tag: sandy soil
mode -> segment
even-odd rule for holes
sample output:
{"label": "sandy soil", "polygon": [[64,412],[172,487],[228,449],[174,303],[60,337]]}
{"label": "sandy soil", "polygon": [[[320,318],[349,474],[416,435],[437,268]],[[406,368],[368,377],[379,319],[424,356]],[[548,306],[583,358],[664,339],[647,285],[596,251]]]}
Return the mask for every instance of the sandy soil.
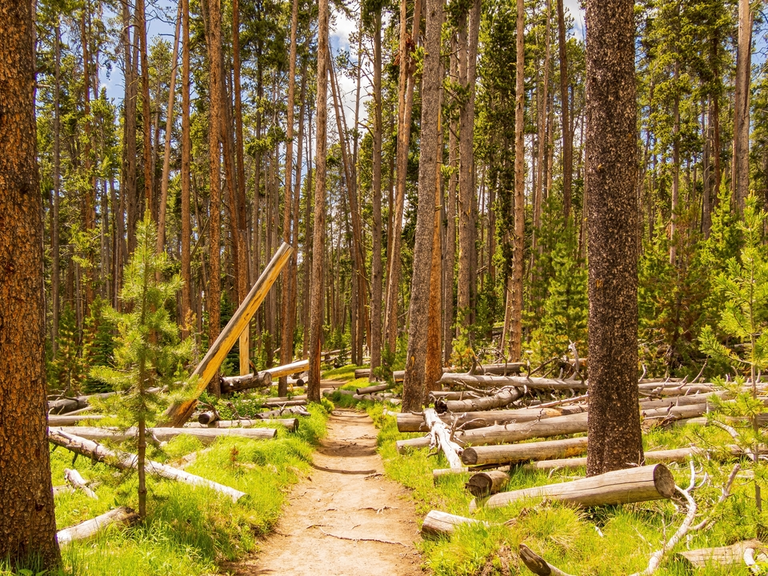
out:
{"label": "sandy soil", "polygon": [[226,566],[226,570],[240,576],[276,574],[295,576],[346,576],[375,575],[402,576],[423,575],[420,557],[413,543],[420,539],[414,507],[403,487],[385,478],[381,459],[376,452],[376,430],[367,414],[359,411],[336,409],[328,421],[328,437],[323,440],[314,457],[314,470],[309,477],[293,488],[288,503],[274,533],[264,540],[256,554],[244,561]]}

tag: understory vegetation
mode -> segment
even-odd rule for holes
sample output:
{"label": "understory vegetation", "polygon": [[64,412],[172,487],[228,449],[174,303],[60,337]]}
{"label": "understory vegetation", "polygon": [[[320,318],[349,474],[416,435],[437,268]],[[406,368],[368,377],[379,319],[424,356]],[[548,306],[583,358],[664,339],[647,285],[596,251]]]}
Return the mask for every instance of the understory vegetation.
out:
{"label": "understory vegetation", "polygon": [[[425,563],[438,576],[483,576],[528,573],[518,556],[518,545],[523,542],[553,565],[570,574],[605,576],[645,571],[650,555],[660,549],[676,530],[686,515],[685,503],[667,500],[619,506],[605,506],[585,510],[555,502],[544,502],[541,498],[524,500],[499,509],[480,508],[473,516],[468,510],[472,495],[463,487],[469,475],[447,475],[435,486],[431,470],[448,467],[443,455],[423,449],[400,455],[395,448],[396,440],[418,435],[397,433],[395,418],[382,415],[380,409],[371,411],[381,429],[378,442],[388,476],[410,488],[420,517],[435,509],[484,521],[488,524],[460,526],[450,539],[425,539],[421,545]],[[692,460],[696,486],[691,492],[699,509],[694,525],[707,518],[714,520],[710,528],[692,531],[674,549],[666,551],[658,575],[691,574],[690,568],[675,559],[675,552],[686,549],[723,546],[764,534],[767,517],[756,512],[753,498],[754,476],[746,459],[736,476],[728,498],[718,504],[734,464],[700,455]],[[690,426],[648,430],[644,437],[645,450],[696,446],[713,449],[732,443],[731,435],[716,426]],[[508,490],[538,486],[584,477],[584,469],[533,471],[521,466],[511,471]],[[750,574],[746,566],[713,566],[695,572],[706,576]],[[687,464],[669,464],[677,485],[686,489],[692,480],[691,469]]]}

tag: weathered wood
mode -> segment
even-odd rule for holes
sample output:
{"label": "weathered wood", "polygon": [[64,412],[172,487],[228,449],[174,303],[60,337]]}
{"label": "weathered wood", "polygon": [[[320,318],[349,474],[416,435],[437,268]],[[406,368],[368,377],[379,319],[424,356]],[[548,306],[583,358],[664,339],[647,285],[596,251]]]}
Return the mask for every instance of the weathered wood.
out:
{"label": "weathered wood", "polygon": [[393,387],[395,385],[388,383],[378,385],[370,386],[355,389],[358,395],[373,394],[373,393],[385,391]]}
{"label": "weathered wood", "polygon": [[185,424],[184,428],[246,428],[262,424],[267,420],[272,424],[282,426],[289,430],[294,432],[298,430],[298,418],[270,418],[264,419],[260,418],[253,420],[249,419],[231,420],[217,420],[208,425],[199,423],[189,423]]}
{"label": "weathered wood", "polygon": [[519,388],[511,387],[507,387],[492,395],[479,398],[460,400],[445,400],[438,398],[435,402],[435,408],[438,413],[450,412],[455,413],[475,411],[484,411],[507,406],[518,399],[523,395],[523,391]]}
{"label": "weathered wood", "polygon": [[97,420],[105,418],[105,415],[92,414],[82,413],[84,414],[73,415],[69,414],[65,415],[48,415],[48,422],[49,426],[64,426],[77,424],[79,422],[85,420]]}
{"label": "weathered wood", "polygon": [[507,375],[519,373],[522,369],[527,367],[527,364],[520,362],[511,362],[513,363],[486,364],[477,366],[474,370],[475,374],[498,375],[506,376]]}
{"label": "weathered wood", "polygon": [[430,404],[436,400],[440,399],[448,401],[449,400],[463,400],[482,397],[486,395],[473,391],[462,390],[460,391],[431,391],[429,394],[429,398]]}
{"label": "weathered wood", "polygon": [[83,491],[89,498],[98,500],[98,497],[92,489],[88,487],[88,483],[77,470],[65,468],[64,472],[64,476],[66,480],[74,489]]}
{"label": "weathered wood", "polygon": [[509,480],[509,476],[504,472],[497,470],[488,470],[490,471],[479,472],[472,475],[466,484],[467,489],[474,497],[483,497],[500,492],[505,488]]}
{"label": "weathered wood", "polygon": [[499,388],[507,386],[526,387],[530,389],[547,390],[587,390],[587,386],[586,382],[575,380],[566,380],[534,377],[530,378],[522,376],[505,376],[458,374],[443,374],[439,382],[442,384],[453,385],[470,385],[474,387],[495,387]]}
{"label": "weathered wood", "polygon": [[257,388],[265,388],[271,386],[273,379],[272,374],[266,370],[261,372],[251,373],[240,376],[225,377],[221,377],[220,381],[222,393],[230,393]]}
{"label": "weathered wood", "polygon": [[218,371],[224,359],[250,321],[288,260],[292,250],[290,245],[283,243],[277,251],[232,317],[196,368],[192,374],[191,379],[195,379],[193,388],[190,392],[191,399],[175,403],[169,407],[165,414],[164,424],[176,427],[183,425],[191,415],[198,398],[206,388]]}
{"label": "weathered wood", "polygon": [[[706,451],[696,448],[679,448],[681,449],[662,450],[645,452],[645,463],[648,464],[670,462],[684,462],[693,455],[703,453]],[[527,464],[523,467],[528,470],[538,470],[571,469],[586,466],[586,457],[568,458],[541,460]]]}
{"label": "weathered wood", "polygon": [[94,518],[83,522],[74,526],[63,529],[57,532],[57,537],[59,545],[64,545],[73,541],[85,539],[94,535],[112,525],[130,525],[139,521],[139,515],[131,509],[127,507],[119,507]]}
{"label": "weathered wood", "polygon": [[[231,436],[252,439],[273,439],[276,434],[276,430],[272,428],[237,428],[233,427],[225,428],[190,428],[184,427],[180,428],[156,427],[146,429],[147,436],[160,441],[167,441],[181,434],[186,434],[199,439],[204,443],[209,443],[222,436]],[[50,432],[57,431],[95,441],[109,440],[118,442],[137,437],[138,432],[136,428],[131,428],[124,430],[94,427],[59,427],[57,428],[49,428]]]}
{"label": "weathered wood", "polygon": [[432,510],[426,516],[421,529],[423,535],[428,536],[450,536],[455,530],[457,526],[468,524],[480,524],[478,520],[455,515],[443,512]]}
{"label": "weathered wood", "polygon": [[462,462],[469,466],[483,466],[493,464],[515,464],[532,460],[537,460],[561,458],[566,458],[586,452],[587,446],[587,437],[579,437],[560,440],[542,441],[522,444],[482,446],[472,446],[464,449],[462,453]]}
{"label": "weathered wood", "polygon": [[287,414],[292,414],[298,416],[311,416],[304,406],[286,406],[279,409],[258,413],[254,417],[258,419],[267,420],[277,418]]}
{"label": "weathered wood", "polygon": [[[441,420],[447,424],[453,424],[465,430],[488,427],[492,425],[527,422],[561,416],[582,411],[581,409],[570,407],[560,407],[556,408],[528,408],[508,410],[481,411],[440,415]],[[426,430],[422,414],[400,413],[397,417],[397,426],[399,432],[417,432]]]}
{"label": "weathered wood", "polygon": [[429,429],[433,444],[437,445],[443,452],[451,468],[464,468],[460,456],[462,448],[451,439],[450,431],[446,427],[444,423],[439,419],[434,409],[428,408],[424,410],[424,420]]}
{"label": "weathered wood", "polygon": [[538,576],[571,576],[558,568],[550,564],[540,556],[534,552],[524,544],[520,542],[519,549],[519,554],[524,563],[529,570]]}
{"label": "weathered wood", "polygon": [[302,397],[297,396],[292,398],[282,397],[277,397],[269,398],[262,402],[262,406],[271,408],[278,407],[305,406],[307,405],[307,401],[306,396]]}
{"label": "weathered wood", "polygon": [[211,425],[220,418],[218,413],[212,410],[210,411],[205,411],[199,414],[197,419],[199,424],[207,425]]}
{"label": "weathered wood", "polygon": [[[138,458],[135,454],[113,451],[94,441],[55,429],[49,429],[48,438],[49,442],[63,447],[78,454],[103,462],[124,470],[137,468]],[[146,471],[150,474],[173,480],[180,481],[195,486],[204,486],[226,495],[236,502],[248,494],[166,465],[151,460],[146,462]]]}
{"label": "weathered wood", "polygon": [[[541,497],[585,507],[622,504],[668,498],[674,494],[675,486],[673,475],[663,464],[645,466],[623,469],[574,481],[499,493],[490,497],[482,504],[489,508],[503,507],[520,499]],[[469,509],[475,509],[479,502],[474,499]]]}
{"label": "weathered wood", "polygon": [[277,379],[283,376],[290,376],[295,374],[299,374],[309,369],[309,360],[301,360],[292,363],[271,368],[265,369],[263,372],[270,374],[273,380]]}
{"label": "weathered wood", "polygon": [[749,549],[756,550],[762,550],[766,549],[765,544],[755,539],[743,541],[727,546],[711,548],[698,549],[679,552],[676,557],[684,560],[693,567],[699,568],[703,568],[709,565],[718,565],[725,566],[737,564],[742,564],[745,552]]}

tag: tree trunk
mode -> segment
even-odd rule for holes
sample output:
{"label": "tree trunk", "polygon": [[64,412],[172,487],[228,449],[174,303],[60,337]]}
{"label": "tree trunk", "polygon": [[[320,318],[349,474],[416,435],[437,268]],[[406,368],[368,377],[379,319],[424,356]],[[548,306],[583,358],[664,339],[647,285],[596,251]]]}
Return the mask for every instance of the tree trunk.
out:
{"label": "tree trunk", "polygon": [[545,51],[544,68],[543,72],[544,78],[541,93],[537,93],[538,145],[536,167],[536,182],[533,211],[533,235],[532,244],[535,249],[541,221],[542,202],[544,190],[544,169],[547,144],[546,128],[550,70],[551,48],[550,34],[551,20],[551,2],[546,0]]}
{"label": "tree trunk", "polygon": [[637,371],[637,303],[638,221],[635,191],[636,173],[636,94],[633,2],[629,0],[589,0],[587,7],[587,111],[588,115],[586,173],[590,189],[587,203],[589,244],[589,444],[587,474],[594,475],[625,467],[628,462],[643,462],[643,455],[638,402]]}
{"label": "tree trunk", "polygon": [[373,79],[374,114],[373,146],[372,155],[372,215],[373,219],[372,240],[370,334],[371,338],[370,357],[370,381],[375,379],[374,370],[381,366],[382,334],[382,306],[383,284],[382,255],[382,216],[381,212],[382,158],[382,141],[383,137],[382,116],[382,72],[381,9],[375,15],[373,35],[374,46]]}
{"label": "tree trunk", "polygon": [[[153,183],[152,172],[152,153],[150,119],[151,109],[149,87],[149,72],[145,6],[144,0],[137,0],[136,8],[137,28],[141,68],[142,100],[143,138],[144,188],[145,209],[154,215],[153,208],[154,204],[152,187]],[[141,219],[144,215],[137,215],[137,220]]]}
{"label": "tree trunk", "polygon": [[[293,209],[294,205],[292,193],[294,118],[296,59],[298,16],[298,0],[293,0],[292,8],[289,65],[287,100],[285,164],[284,178],[285,184],[283,230],[283,242],[291,244],[292,224],[294,220]],[[293,338],[295,314],[292,309],[293,299],[292,295],[295,288],[295,276],[293,272],[294,265],[292,261],[287,268],[283,280],[281,343],[280,359],[282,364],[288,364],[293,358]],[[287,394],[287,377],[281,377],[279,381],[278,395],[283,396]],[[298,235],[297,228],[292,234]]]}
{"label": "tree trunk", "polygon": [[563,0],[557,0],[560,72],[561,104],[562,154],[563,168],[563,203],[564,217],[567,224],[570,217],[571,207],[573,161],[572,156],[573,139],[569,117],[569,80],[567,62],[567,41]]}
{"label": "tree trunk", "polygon": [[135,69],[137,65],[134,55],[137,50],[137,37],[138,31],[134,28],[133,50],[131,50],[131,26],[130,4],[128,0],[122,0],[122,21],[123,31],[122,35],[125,85],[123,129],[123,153],[122,164],[121,195],[126,206],[127,227],[126,231],[127,241],[126,249],[119,267],[123,266],[129,253],[132,253],[136,245],[136,225],[139,217],[140,205],[137,187],[136,162],[137,155],[136,128],[136,114],[137,110]]}
{"label": "tree trunk", "polygon": [[56,533],[49,453],[46,443],[46,398],[44,364],[45,321],[43,304],[42,201],[38,178],[34,100],[34,19],[31,3],[2,0],[0,4],[0,71],[4,95],[0,120],[0,268],[0,327],[0,407],[1,469],[0,496],[0,558],[8,559],[12,567],[39,558],[42,568],[53,570],[60,562]]}
{"label": "tree trunk", "polygon": [[182,283],[181,316],[181,325],[182,337],[189,337],[192,310],[191,301],[191,256],[190,252],[191,232],[190,197],[191,141],[190,118],[190,25],[189,0],[182,0],[183,41],[182,46],[182,121],[181,166],[180,174],[181,184],[181,273]]}
{"label": "tree trunk", "polygon": [[397,317],[401,264],[400,257],[403,213],[404,209],[411,117],[412,113],[414,84],[413,70],[414,64],[411,53],[415,48],[418,41],[420,23],[421,1],[414,2],[413,29],[410,37],[407,32],[407,0],[401,0],[400,11],[398,110],[397,155],[397,186],[390,240],[388,244],[388,265],[384,332],[386,340],[384,345],[392,355],[396,352],[397,340]]}
{"label": "tree trunk", "polygon": [[55,28],[54,58],[55,82],[54,90],[53,151],[54,156],[53,177],[53,193],[51,230],[52,248],[51,280],[52,320],[52,329],[51,336],[52,356],[56,356],[58,345],[59,311],[60,263],[59,228],[60,186],[60,113],[59,105],[60,101],[60,26],[57,15],[57,22]]}
{"label": "tree trunk", "polygon": [[310,401],[320,402],[321,356],[323,313],[323,283],[325,244],[325,219],[327,128],[327,86],[328,72],[327,68],[329,53],[328,41],[329,9],[328,0],[319,0],[318,25],[318,49],[317,98],[316,102],[317,114],[316,124],[317,128],[315,154],[316,167],[315,172],[314,225],[312,252],[312,288],[310,309],[309,352],[309,377],[307,395]]}
{"label": "tree trunk", "polygon": [[[443,342],[444,346],[443,363],[448,366],[451,362],[453,337],[455,332],[454,325],[454,296],[456,248],[456,224],[458,171],[458,122],[452,114],[450,118],[448,145],[448,161],[451,171],[448,182],[448,187],[446,203],[446,221],[444,273],[443,285],[444,313]],[[451,40],[450,71],[451,81],[455,82],[458,75],[458,64],[456,40],[454,35]]]}
{"label": "tree trunk", "polygon": [[743,210],[744,204],[749,191],[749,146],[750,102],[751,48],[753,15],[749,0],[738,0],[738,32],[737,59],[734,102],[734,128],[732,174],[732,188],[738,210]]}
{"label": "tree trunk", "polygon": [[439,132],[440,98],[442,83],[440,72],[440,35],[443,19],[443,0],[428,0],[426,11],[426,33],[424,67],[421,91],[422,108],[419,171],[419,189],[409,315],[410,319],[408,345],[403,392],[402,411],[414,411],[420,409],[425,399],[425,387],[429,316],[429,302],[432,267],[432,254],[434,247],[436,189],[438,185],[436,166],[440,144],[438,140]]}

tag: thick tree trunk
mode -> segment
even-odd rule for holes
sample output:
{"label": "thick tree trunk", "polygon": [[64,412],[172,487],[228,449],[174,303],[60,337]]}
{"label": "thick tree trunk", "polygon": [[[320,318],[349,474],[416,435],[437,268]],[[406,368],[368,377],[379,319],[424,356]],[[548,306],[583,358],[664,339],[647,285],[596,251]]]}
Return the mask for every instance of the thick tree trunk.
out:
{"label": "thick tree trunk", "polygon": [[180,178],[181,182],[181,276],[182,280],[181,315],[181,328],[183,337],[189,336],[192,310],[191,301],[191,255],[190,251],[191,233],[190,198],[190,180],[191,146],[190,113],[190,27],[189,0],[182,0],[182,15],[183,31],[182,54],[182,129]]}
{"label": "thick tree trunk", "polygon": [[442,83],[440,72],[440,35],[443,19],[443,0],[428,0],[426,11],[426,31],[424,69],[421,91],[422,108],[419,171],[419,192],[409,314],[410,320],[407,356],[403,392],[403,411],[419,410],[425,399],[425,388],[429,317],[429,302],[435,230],[435,200],[438,183],[436,165],[440,146],[439,137],[440,94]]}
{"label": "thick tree trunk", "polygon": [[0,76],[3,86],[2,113],[0,117],[0,260],[0,378],[0,466],[2,473],[0,488],[0,558],[9,559],[11,566],[39,557],[43,568],[54,569],[61,560],[57,543],[49,454],[45,439],[46,411],[44,360],[45,323],[43,302],[42,203],[38,178],[34,100],[34,19],[31,3],[0,0]]}
{"label": "thick tree trunk", "polygon": [[561,99],[562,160],[563,164],[563,209],[566,223],[570,217],[572,199],[571,198],[573,162],[572,158],[573,138],[570,121],[569,82],[567,59],[567,41],[565,24],[564,5],[563,0],[557,0],[560,77]]}
{"label": "thick tree trunk", "polygon": [[[454,297],[456,250],[456,223],[457,201],[458,171],[458,123],[453,115],[450,119],[448,142],[448,161],[451,171],[448,182],[448,188],[446,202],[446,220],[444,269],[443,276],[444,323],[443,330],[443,342],[444,346],[443,363],[449,366],[453,350],[452,345],[455,332],[454,323]],[[451,81],[456,81],[458,74],[458,59],[456,53],[456,40],[454,35],[451,42],[452,48],[450,58],[450,75]]]}
{"label": "thick tree trunk", "polygon": [[749,191],[749,147],[750,101],[751,55],[752,31],[753,15],[749,0],[738,0],[738,30],[737,59],[734,102],[734,130],[732,172],[731,184],[735,201],[739,211],[743,210],[744,204]]}
{"label": "thick tree trunk", "polygon": [[136,243],[136,226],[139,215],[140,200],[138,196],[136,170],[137,147],[136,136],[136,87],[135,68],[137,64],[135,55],[137,48],[137,32],[134,28],[134,36],[133,51],[131,47],[131,17],[129,0],[122,0],[122,24],[123,28],[122,37],[124,66],[123,71],[125,81],[123,127],[123,149],[121,177],[121,196],[126,209],[126,232],[127,240],[126,249],[122,254],[123,258],[120,262],[118,268],[122,268],[128,254],[134,251]]}
{"label": "thick tree trunk", "polygon": [[643,462],[643,455],[638,402],[637,371],[637,304],[638,220],[635,188],[637,147],[634,32],[633,2],[629,0],[589,0],[587,6],[587,111],[588,115],[586,173],[590,190],[587,202],[589,242],[589,408],[590,416],[589,428],[588,475],[594,475],[625,467],[628,462]]}
{"label": "thick tree trunk", "polygon": [[323,283],[325,244],[325,208],[326,180],[327,82],[328,74],[327,67],[329,50],[328,45],[328,31],[329,11],[328,0],[319,0],[318,25],[318,46],[316,143],[315,152],[316,165],[315,175],[314,222],[312,253],[312,279],[310,311],[309,350],[309,379],[307,393],[309,401],[320,402],[321,356],[323,316]]}

